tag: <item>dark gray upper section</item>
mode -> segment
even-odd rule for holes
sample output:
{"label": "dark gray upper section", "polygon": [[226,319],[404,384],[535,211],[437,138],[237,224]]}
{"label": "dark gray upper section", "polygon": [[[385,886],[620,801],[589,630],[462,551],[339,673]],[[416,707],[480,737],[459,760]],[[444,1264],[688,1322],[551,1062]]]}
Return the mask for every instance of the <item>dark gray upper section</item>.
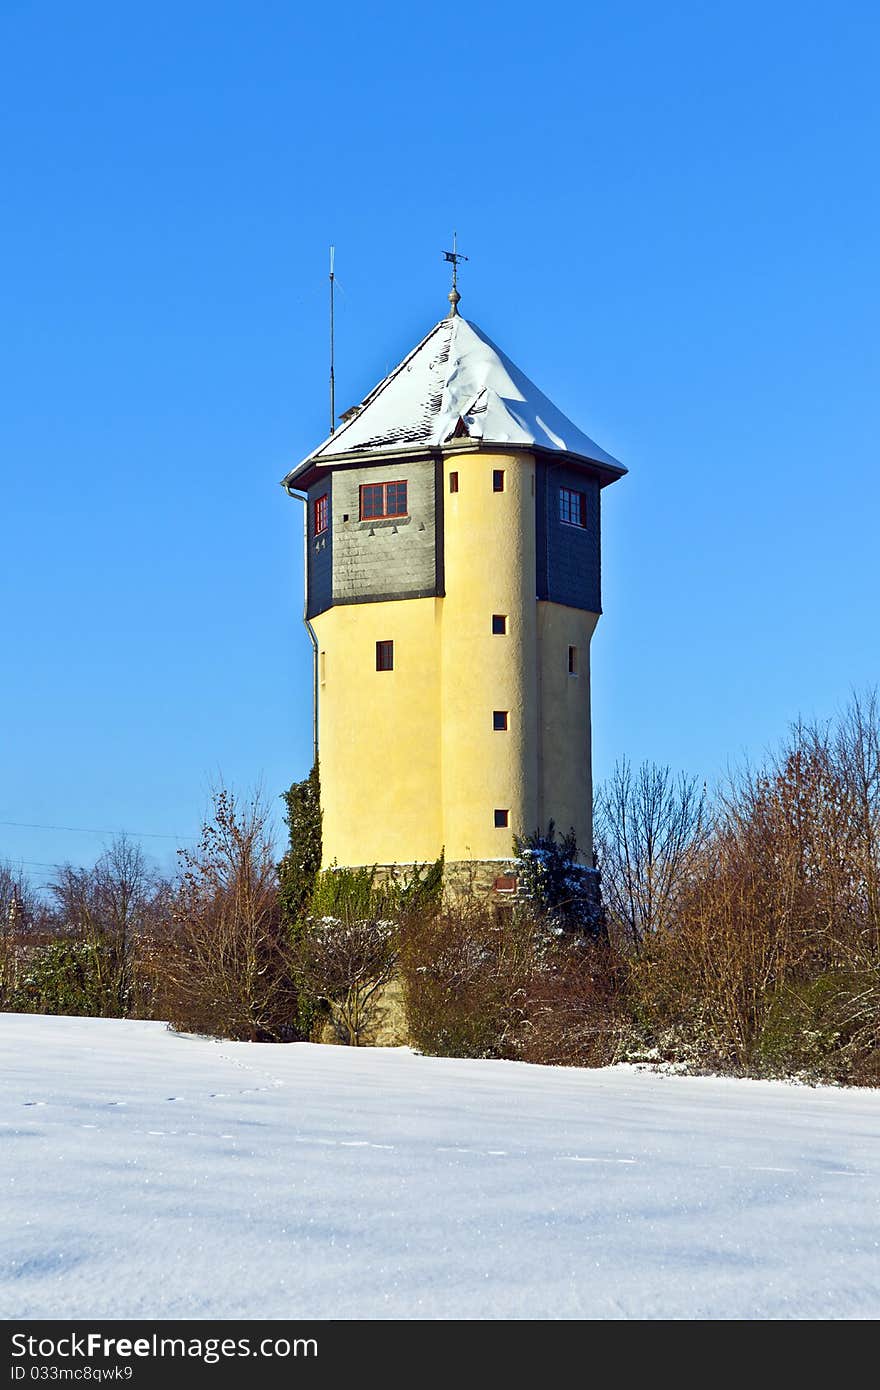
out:
{"label": "dark gray upper section", "polygon": [[[309,490],[308,581],[308,617],[312,617],[333,605],[431,596],[442,592],[441,530],[437,518],[437,466],[431,458],[337,468]],[[360,486],[364,483],[397,482],[407,482],[407,516],[360,521]],[[321,537],[314,537],[314,500],[325,493],[329,493],[331,526]]]}
{"label": "dark gray upper section", "polygon": [[[308,492],[307,541],[307,593],[307,616],[310,618],[332,606],[332,579],[334,522],[333,503],[330,478],[326,478],[313,486]],[[317,538],[314,533],[315,501],[324,494],[328,495],[329,517],[329,527]]]}
{"label": "dark gray upper section", "polygon": [[[443,595],[444,589],[443,533],[443,469],[440,459],[423,458],[336,467],[308,492],[308,617],[313,617],[334,605]],[[600,557],[600,479],[583,468],[538,455],[535,474],[536,598],[596,613],[601,613]],[[406,480],[408,515],[396,518],[359,520],[361,484]],[[564,522],[560,514],[560,490],[567,488],[585,497],[585,527]],[[314,535],[314,502],[325,493],[328,497],[329,528],[319,536]],[[462,486],[467,486],[466,455],[461,456]]]}
{"label": "dark gray upper section", "polygon": [[[601,614],[600,553],[600,482],[580,469],[538,458],[536,464],[536,583],[537,598]],[[564,487],[583,494],[586,499],[586,528],[562,522],[560,515],[560,491]]]}

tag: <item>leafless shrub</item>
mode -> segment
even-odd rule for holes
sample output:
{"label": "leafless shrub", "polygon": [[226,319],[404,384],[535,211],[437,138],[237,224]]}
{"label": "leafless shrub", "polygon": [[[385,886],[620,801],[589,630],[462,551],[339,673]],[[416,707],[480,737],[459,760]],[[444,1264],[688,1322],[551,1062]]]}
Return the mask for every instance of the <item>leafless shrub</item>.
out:
{"label": "leafless shrub", "polygon": [[246,1041],[283,1040],[295,1035],[296,1006],[291,951],[281,919],[274,848],[267,830],[268,812],[259,795],[242,802],[224,787],[213,795],[213,818],[204,825],[198,849],[181,852],[183,872],[173,903],[174,930],[157,957],[165,973],[165,1004],[175,1026]]}
{"label": "leafless shrub", "polygon": [[527,1014],[527,986],[533,973],[538,943],[535,925],[520,916],[498,916],[477,899],[462,898],[454,907],[406,922],[400,965],[410,1031],[417,1048],[435,1055],[486,1057],[516,1057]]}
{"label": "leafless shrub", "polygon": [[668,1036],[676,1059],[699,1059],[710,1065],[747,1066],[773,991],[783,979],[791,951],[784,905],[770,901],[763,880],[736,839],[718,834],[703,852],[698,872],[682,905],[675,925],[653,936],[630,965],[630,983],[636,1014],[656,1037]]}
{"label": "leafless shrub", "polygon": [[555,938],[545,944],[536,961],[526,989],[526,1024],[520,1038],[518,1055],[525,1061],[544,1064],[592,1067],[606,1065],[618,1058],[626,1025],[622,1003],[626,964],[614,949],[604,942],[586,939]]}
{"label": "leafless shrub", "polygon": [[296,970],[302,985],[315,1004],[327,1006],[338,1038],[349,1045],[358,1047],[380,1020],[382,1013],[382,992],[394,975],[398,956],[397,935],[393,922],[374,918],[363,919],[325,917],[305,921],[295,946]]}
{"label": "leafless shrub", "polygon": [[630,994],[636,1021],[670,1054],[712,1065],[788,1073],[799,1070],[832,1077],[867,1075],[880,1038],[877,887],[880,880],[880,769],[877,702],[873,697],[854,702],[835,726],[797,724],[782,751],[759,771],[733,775],[720,798],[712,834],[695,849],[663,928],[643,938],[643,950],[630,966]]}
{"label": "leafless shrub", "polygon": [[622,1029],[619,1000],[622,983],[621,964],[616,952],[601,942],[548,929],[546,921],[523,913],[496,915],[479,900],[462,900],[444,912],[405,923],[401,964],[408,1021],[413,1041],[421,1050],[436,1055],[511,1058],[558,1065],[601,1065],[613,1059]]}

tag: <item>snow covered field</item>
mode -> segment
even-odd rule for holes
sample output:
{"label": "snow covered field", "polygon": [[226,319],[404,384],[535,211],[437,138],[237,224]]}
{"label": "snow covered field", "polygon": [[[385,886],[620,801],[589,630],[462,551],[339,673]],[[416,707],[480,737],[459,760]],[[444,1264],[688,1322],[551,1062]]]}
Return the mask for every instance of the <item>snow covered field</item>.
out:
{"label": "snow covered field", "polygon": [[344,1317],[880,1317],[880,1092],[796,1089],[782,1084],[652,1075],[627,1068],[581,1071],[415,1057],[407,1051],[232,1044],[174,1036],[162,1024],[0,1015],[2,1182],[5,1196],[0,1229],[0,1314],[4,1317]]}

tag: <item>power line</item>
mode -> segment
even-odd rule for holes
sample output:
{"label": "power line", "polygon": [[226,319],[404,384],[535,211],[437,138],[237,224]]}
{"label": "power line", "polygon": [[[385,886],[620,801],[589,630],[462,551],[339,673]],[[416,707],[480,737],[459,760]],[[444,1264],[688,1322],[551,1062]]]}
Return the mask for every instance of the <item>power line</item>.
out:
{"label": "power line", "polygon": [[134,838],[162,838],[176,840],[192,840],[198,837],[190,835],[178,835],[165,832],[141,832],[130,830],[118,829],[112,830],[81,827],[50,825],[35,823],[24,823],[2,820],[0,826],[9,827],[47,830],[58,832],[72,832],[102,835],[128,835]]}
{"label": "power line", "polygon": [[13,866],[17,866],[38,867],[52,869],[59,869],[65,867],[64,863],[58,862],[32,861],[16,857],[8,862]]}

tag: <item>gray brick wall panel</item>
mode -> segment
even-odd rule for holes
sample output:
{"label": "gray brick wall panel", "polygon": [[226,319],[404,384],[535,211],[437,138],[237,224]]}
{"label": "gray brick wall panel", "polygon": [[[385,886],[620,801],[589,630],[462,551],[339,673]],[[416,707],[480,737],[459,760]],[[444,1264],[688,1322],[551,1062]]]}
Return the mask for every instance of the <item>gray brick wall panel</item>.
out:
{"label": "gray brick wall panel", "polygon": [[[333,531],[332,566],[332,601],[342,603],[380,597],[393,598],[432,592],[436,590],[435,518],[435,467],[431,460],[422,460],[336,470],[332,478]],[[359,490],[361,484],[406,480],[408,515],[402,518],[365,521],[359,520]]]}

